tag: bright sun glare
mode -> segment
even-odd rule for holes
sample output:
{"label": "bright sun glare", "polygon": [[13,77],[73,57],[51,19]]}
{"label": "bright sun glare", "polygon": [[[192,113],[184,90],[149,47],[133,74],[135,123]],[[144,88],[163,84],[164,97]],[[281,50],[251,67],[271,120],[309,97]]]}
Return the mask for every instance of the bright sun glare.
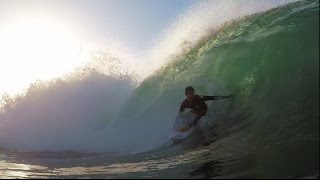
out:
{"label": "bright sun glare", "polygon": [[6,23],[0,31],[0,94],[4,92],[11,94],[17,93],[23,89],[28,87],[30,83],[34,82],[37,80],[48,80],[53,78],[62,76],[73,70],[77,67],[81,66],[84,60],[80,57],[80,42],[78,42],[77,37],[73,30],[65,24],[60,22],[47,19],[35,18],[25,18],[18,21],[13,21]]}

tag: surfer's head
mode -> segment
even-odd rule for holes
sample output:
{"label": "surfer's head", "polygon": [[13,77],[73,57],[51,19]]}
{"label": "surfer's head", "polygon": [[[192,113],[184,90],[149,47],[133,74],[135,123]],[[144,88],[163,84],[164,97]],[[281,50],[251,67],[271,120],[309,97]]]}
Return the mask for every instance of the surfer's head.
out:
{"label": "surfer's head", "polygon": [[194,88],[192,86],[188,86],[185,90],[185,95],[187,96],[187,100],[189,100],[189,101],[193,98],[194,94]]}

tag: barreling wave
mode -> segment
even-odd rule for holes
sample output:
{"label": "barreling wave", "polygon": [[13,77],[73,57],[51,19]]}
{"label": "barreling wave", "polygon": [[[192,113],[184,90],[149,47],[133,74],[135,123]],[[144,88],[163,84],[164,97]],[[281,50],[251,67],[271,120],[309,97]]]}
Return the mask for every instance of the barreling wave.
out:
{"label": "barreling wave", "polygon": [[[194,86],[197,94],[210,95],[227,95],[231,93],[235,94],[234,99],[216,101],[209,103],[209,114],[201,120],[202,132],[190,137],[191,147],[210,144],[214,156],[222,158],[228,156],[227,152],[234,155],[246,155],[254,156],[254,163],[263,177],[276,177],[288,174],[294,169],[299,169],[300,174],[304,171],[316,172],[319,165],[318,159],[319,155],[319,33],[319,1],[302,1],[279,7],[264,13],[254,14],[238,20],[228,22],[223,26],[213,32],[187,51],[184,55],[167,64],[145,80],[137,89],[121,115],[127,118],[129,117],[137,122],[153,124],[149,128],[157,132],[161,129],[166,134],[172,125],[179,105],[184,98],[184,88],[190,85]],[[273,167],[277,164],[281,164],[278,169]]]}
{"label": "barreling wave", "polygon": [[[65,150],[99,152],[136,152],[148,150],[163,146],[162,141],[168,136],[180,104],[184,97],[184,88],[189,85],[194,86],[197,94],[210,95],[221,95],[236,94],[232,99],[209,102],[209,114],[200,122],[203,129],[201,137],[193,137],[199,145],[210,144],[222,157],[224,148],[231,148],[237,144],[243,143],[240,149],[234,149],[235,152],[250,152],[257,156],[259,165],[268,168],[271,162],[283,162],[297,153],[291,149],[301,149],[306,158],[300,163],[312,166],[320,165],[314,160],[319,154],[314,150],[319,144],[319,1],[301,1],[282,6],[266,6],[273,9],[263,12],[269,8],[243,9],[241,14],[232,16],[216,24],[194,39],[187,38],[182,40],[185,44],[169,62],[146,79],[136,88],[129,75],[121,79],[115,74],[104,74],[99,72],[90,72],[88,76],[70,82],[56,81],[45,87],[38,85],[30,88],[24,96],[10,102],[13,106],[3,111],[0,117],[0,147],[26,151],[61,151]],[[264,151],[270,148],[274,151]],[[267,161],[264,156],[270,157]]]}

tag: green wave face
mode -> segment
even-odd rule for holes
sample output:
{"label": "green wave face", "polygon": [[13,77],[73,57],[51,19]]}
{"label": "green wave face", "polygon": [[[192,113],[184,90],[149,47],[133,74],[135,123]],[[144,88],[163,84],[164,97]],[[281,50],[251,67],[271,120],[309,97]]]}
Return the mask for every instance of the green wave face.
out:
{"label": "green wave face", "polygon": [[[212,33],[210,37],[205,37],[200,43],[181,58],[176,59],[158,71],[146,80],[139,86],[125,111],[128,116],[133,117],[138,121],[143,119],[170,124],[173,120],[181,102],[184,98],[184,88],[189,85],[194,86],[197,94],[208,95],[227,95],[234,92],[235,96],[232,100],[221,100],[209,103],[209,112],[216,118],[210,119],[206,123],[216,120],[218,126],[218,136],[222,139],[226,136],[226,132],[246,132],[246,136],[250,137],[248,147],[255,147],[252,151],[258,157],[257,161],[264,169],[271,168],[270,162],[274,161],[287,164],[298,163],[294,160],[287,160],[296,156],[298,148],[305,157],[299,162],[309,167],[319,167],[318,159],[319,141],[319,1],[302,1],[274,9],[265,13],[257,14],[226,24]],[[266,153],[265,148],[272,148],[277,150]],[[157,127],[161,127],[161,123],[158,123]]]}
{"label": "green wave face", "polygon": [[253,15],[225,25],[200,43],[181,59],[177,59],[160,70],[141,84],[136,91],[135,96],[130,103],[129,112],[134,114],[151,108],[164,100],[170,104],[177,101],[179,106],[184,97],[184,88],[188,85],[194,86],[197,94],[220,95],[227,93],[235,93],[237,102],[254,108],[260,116],[266,116],[281,109],[278,113],[283,114],[295,105],[310,106],[308,111],[318,119],[319,71],[319,21],[318,1],[307,1],[292,4],[261,14]]}

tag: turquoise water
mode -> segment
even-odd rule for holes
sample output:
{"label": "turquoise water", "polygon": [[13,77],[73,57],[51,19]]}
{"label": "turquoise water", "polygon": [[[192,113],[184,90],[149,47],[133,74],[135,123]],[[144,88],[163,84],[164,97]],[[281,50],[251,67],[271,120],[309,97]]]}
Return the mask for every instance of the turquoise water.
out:
{"label": "turquoise water", "polygon": [[[127,123],[129,118],[139,129],[140,133],[131,134],[132,129],[128,128],[124,130],[131,137],[113,136],[114,141],[125,139],[131,142],[137,139],[138,145],[145,143],[153,146],[142,151],[121,155],[101,153],[52,152],[30,153],[2,150],[0,158],[0,177],[22,177],[27,178],[36,177],[123,178],[229,178],[297,178],[306,177],[319,178],[319,1],[299,1],[264,13],[256,14],[227,23],[201,40],[197,45],[181,57],[179,56],[150,76],[138,86],[120,111],[118,119],[113,125],[118,128]],[[195,87],[196,93],[204,95],[222,95],[235,94],[234,98],[210,102],[208,115],[201,121],[200,128],[183,143],[176,145],[161,143],[168,134],[180,102],[184,99],[183,90],[188,85]]]}

